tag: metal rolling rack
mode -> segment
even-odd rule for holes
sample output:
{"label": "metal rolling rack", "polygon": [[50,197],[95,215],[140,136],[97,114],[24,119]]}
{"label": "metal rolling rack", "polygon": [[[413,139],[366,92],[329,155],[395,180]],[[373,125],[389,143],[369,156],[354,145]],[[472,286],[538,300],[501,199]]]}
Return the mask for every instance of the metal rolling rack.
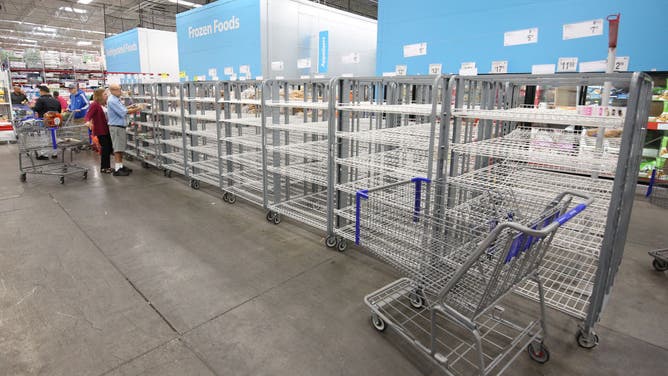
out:
{"label": "metal rolling rack", "polygon": [[185,132],[184,136],[186,153],[185,154],[185,165],[186,177],[190,179],[190,187],[199,190],[201,181],[219,188],[220,182],[220,159],[221,153],[220,146],[218,141],[220,137],[219,120],[221,114],[219,101],[220,97],[220,86],[218,82],[206,81],[208,82],[192,82],[184,83],[182,88],[184,109]]}
{"label": "metal rolling rack", "polygon": [[160,156],[159,163],[166,177],[171,177],[173,171],[184,176],[187,175],[186,170],[185,153],[186,145],[184,112],[182,86],[180,83],[155,83],[155,104],[156,127],[158,131],[158,151]]}
{"label": "metal rolling rack", "polygon": [[132,127],[127,127],[128,141],[126,154],[139,159],[143,167],[147,168],[151,166],[157,167],[159,162],[158,143],[158,134],[155,122],[155,97],[154,92],[155,88],[155,84],[142,83],[144,84],[131,84],[124,87],[128,94],[129,101],[133,104],[140,104],[144,106],[140,112],[131,115],[131,122],[135,125]]}
{"label": "metal rolling rack", "polygon": [[221,81],[221,95],[217,102],[222,103],[222,114],[220,118],[220,135],[219,139],[220,151],[220,187],[223,192],[223,200],[231,204],[235,203],[238,196],[261,207],[264,203],[263,198],[264,187],[263,182],[263,151],[261,135],[262,134],[261,99],[262,82],[253,80]]}
{"label": "metal rolling rack", "polygon": [[327,231],[328,195],[328,138],[330,116],[333,111],[334,102],[329,98],[330,93],[329,89],[330,81],[318,79],[311,80],[272,80],[264,82],[262,93],[262,118],[261,139],[263,143],[263,198],[264,208],[268,211],[267,220],[276,224],[280,223],[283,215],[323,231]]}
{"label": "metal rolling rack", "polygon": [[[371,189],[405,180],[417,175],[433,179],[434,163],[441,165],[445,155],[438,146],[442,144],[441,135],[447,120],[442,121],[442,103],[447,92],[445,76],[424,76],[418,77],[374,78],[340,78],[332,88],[331,98],[337,98],[336,115],[331,121],[329,139],[330,164],[329,189],[332,193],[328,198],[327,246],[344,252],[349,241],[355,241],[355,199],[357,191]],[[382,259],[401,257],[395,254],[390,255],[385,245],[393,239],[379,239],[364,245]],[[400,244],[403,239],[394,239]]]}
{"label": "metal rolling rack", "polygon": [[[549,197],[560,191],[573,189],[589,193],[595,198],[595,203],[587,212],[564,227],[554,239],[551,250],[546,255],[539,274],[544,278],[546,304],[573,317],[583,320],[577,338],[579,346],[593,348],[599,341],[594,329],[610,293],[623,253],[635,189],[637,172],[644,136],[652,81],[642,73],[620,73],[616,74],[571,74],[542,76],[532,75],[453,77],[450,84],[456,86],[455,108],[446,110],[453,116],[453,141],[448,184],[460,184],[489,189],[509,187],[536,198]],[[573,111],[555,109],[523,108],[520,102],[520,89],[527,86],[555,87],[603,85],[606,81],[618,88],[629,88],[629,97],[624,118],[582,116]],[[611,141],[603,138],[603,130],[615,127],[623,128],[622,139]],[[517,290],[521,295],[536,299],[538,294],[536,284],[528,283]],[[587,129],[598,128],[596,137],[588,137],[579,127]]]}

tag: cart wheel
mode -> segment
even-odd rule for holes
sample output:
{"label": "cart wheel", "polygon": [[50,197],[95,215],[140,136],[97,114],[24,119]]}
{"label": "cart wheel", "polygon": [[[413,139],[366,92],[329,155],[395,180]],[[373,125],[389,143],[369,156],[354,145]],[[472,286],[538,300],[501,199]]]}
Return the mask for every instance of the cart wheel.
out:
{"label": "cart wheel", "polygon": [[167,177],[170,178],[172,177],[172,171],[170,170],[165,170],[167,171],[166,174]]}
{"label": "cart wheel", "polygon": [[275,215],[277,214],[272,211],[269,211],[266,216],[267,221],[272,222],[273,222],[274,218]]}
{"label": "cart wheel", "polygon": [[20,176],[20,181],[22,182],[26,182],[27,176],[27,174],[25,173],[21,173]]}
{"label": "cart wheel", "polygon": [[273,223],[276,225],[280,224],[282,219],[280,214],[276,213],[273,218]]}
{"label": "cart wheel", "polygon": [[344,252],[347,248],[347,240],[343,239],[340,239],[337,244],[337,250],[340,252]]}
{"label": "cart wheel", "polygon": [[64,176],[60,176],[59,179],[60,184],[64,184],[65,180],[65,177]]}
{"label": "cart wheel", "polygon": [[83,180],[87,180],[88,175],[88,171],[84,171],[83,174]]}
{"label": "cart wheel", "polygon": [[335,235],[330,235],[326,237],[325,242],[326,246],[329,248],[334,248],[337,244],[337,239]]}
{"label": "cart wheel", "polygon": [[386,329],[386,325],[383,319],[378,316],[377,314],[373,313],[371,316],[371,322],[373,327],[380,332],[382,332]]}
{"label": "cart wheel", "polygon": [[409,302],[412,307],[416,309],[420,309],[423,308],[424,304],[424,299],[422,296],[420,291],[417,290],[412,292],[409,295]]}
{"label": "cart wheel", "polygon": [[166,178],[167,174],[167,170],[165,169],[163,169],[163,176],[165,176]]}
{"label": "cart wheel", "polygon": [[538,363],[543,364],[549,361],[549,352],[545,346],[542,342],[538,344],[532,342],[527,346],[527,350],[529,354],[530,358]]}
{"label": "cart wheel", "polygon": [[652,263],[653,266],[657,271],[662,272],[668,270],[668,262],[657,259],[654,259]]}
{"label": "cart wheel", "polygon": [[230,204],[234,204],[236,201],[236,195],[232,193],[228,193],[227,200],[228,203]]}
{"label": "cart wheel", "polygon": [[141,164],[143,168],[147,169],[151,167],[150,166],[149,163],[145,162],[141,162],[143,163]]}
{"label": "cart wheel", "polygon": [[222,200],[225,202],[228,202],[228,193],[226,192],[224,192],[222,196]]}
{"label": "cart wheel", "polygon": [[190,182],[190,187],[193,189],[198,190],[200,188],[200,184],[198,180],[192,179]]}
{"label": "cart wheel", "polygon": [[126,154],[126,160],[129,161],[133,161],[134,159],[134,157],[132,155]]}
{"label": "cart wheel", "polygon": [[597,346],[598,344],[599,340],[598,336],[594,333],[590,334],[586,334],[581,331],[579,331],[577,335],[577,342],[580,347],[587,349],[591,349]]}

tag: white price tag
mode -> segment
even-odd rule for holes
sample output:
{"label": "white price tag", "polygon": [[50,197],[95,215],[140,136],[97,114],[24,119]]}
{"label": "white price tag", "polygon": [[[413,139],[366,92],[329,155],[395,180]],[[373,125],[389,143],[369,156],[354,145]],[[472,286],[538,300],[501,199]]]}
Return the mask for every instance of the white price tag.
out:
{"label": "white price tag", "polygon": [[579,72],[583,73],[590,72],[605,72],[607,68],[607,61],[605,60],[600,60],[596,61],[584,62],[579,63]]}
{"label": "white price tag", "polygon": [[244,81],[248,78],[245,76],[239,76],[239,80],[242,81]]}
{"label": "white price tag", "polygon": [[283,71],[284,67],[284,65],[283,61],[275,61],[271,62],[271,70],[274,71]]}
{"label": "white price tag", "polygon": [[314,75],[313,78],[316,79],[321,79],[326,77],[323,75]]}
{"label": "white price tag", "polygon": [[256,76],[256,80],[261,81],[263,80],[263,76]]}
{"label": "white price tag", "polygon": [[208,71],[208,75],[212,77],[217,77],[217,69],[215,68],[210,68]]}
{"label": "white price tag", "polygon": [[508,61],[493,61],[491,67],[491,72],[489,73],[496,74],[504,74],[508,72]]}
{"label": "white price tag", "polygon": [[283,80],[284,78],[284,76],[276,76],[276,80]]}
{"label": "white price tag", "polygon": [[442,71],[442,64],[430,64],[429,67],[429,74],[432,75],[440,75]]}
{"label": "white price tag", "polygon": [[300,75],[300,79],[308,79],[311,77],[308,75]]}
{"label": "white price tag", "polygon": [[396,72],[383,72],[382,75],[384,77],[393,77],[397,75]]}
{"label": "white price tag", "polygon": [[427,45],[426,41],[421,43],[413,44],[403,46],[403,55],[406,59],[406,57],[410,57],[426,55],[427,53]]}
{"label": "white price tag", "polygon": [[597,19],[577,23],[567,24],[563,24],[562,39],[566,40],[587,37],[601,35],[603,34],[603,19]]}
{"label": "white price tag", "polygon": [[619,56],[621,57],[616,57],[615,62],[614,70],[617,71],[628,71],[629,65],[629,57],[627,56]]}
{"label": "white price tag", "polygon": [[304,69],[311,68],[311,59],[309,58],[305,58],[301,59],[298,59],[297,64],[298,69]]}
{"label": "white price tag", "polygon": [[405,65],[396,65],[395,68],[395,74],[398,76],[403,76],[407,75],[407,66]]}
{"label": "white price tag", "polygon": [[466,76],[473,76],[478,74],[478,71],[475,62],[464,62],[463,64],[462,62],[459,71],[459,75]]}
{"label": "white price tag", "polygon": [[476,67],[476,63],[474,62],[463,62],[465,63],[461,63],[460,70],[466,70],[475,69]]}
{"label": "white price tag", "polygon": [[351,73],[344,73],[340,75],[343,77],[348,78],[353,77],[353,74]]}
{"label": "white price tag", "polygon": [[239,68],[239,72],[242,73],[246,74],[250,74],[250,66],[248,65],[240,65]]}
{"label": "white price tag", "polygon": [[562,57],[558,59],[557,70],[557,72],[577,72],[578,62],[578,58],[576,57]]}
{"label": "white price tag", "polygon": [[359,53],[353,53],[346,55],[342,56],[341,60],[343,64],[359,64],[360,60],[360,56]]}
{"label": "white price tag", "polygon": [[234,71],[233,67],[225,67],[224,70],[224,74],[227,75],[233,75],[234,73]]}
{"label": "white price tag", "polygon": [[504,35],[504,46],[510,46],[526,44],[537,43],[538,41],[538,28],[531,28],[527,29],[505,32]]}
{"label": "white price tag", "polygon": [[532,74],[554,74],[556,69],[556,68],[555,64],[542,64],[538,65],[532,65],[531,75]]}
{"label": "white price tag", "polygon": [[230,80],[234,81],[237,80],[237,75],[235,74],[231,74],[230,76]]}

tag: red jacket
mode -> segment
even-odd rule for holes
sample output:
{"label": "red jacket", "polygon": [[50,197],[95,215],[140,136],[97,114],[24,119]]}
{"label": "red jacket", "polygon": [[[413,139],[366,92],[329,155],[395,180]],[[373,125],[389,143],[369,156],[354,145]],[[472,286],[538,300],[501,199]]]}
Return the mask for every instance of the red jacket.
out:
{"label": "red jacket", "polygon": [[68,104],[67,101],[64,97],[60,96],[59,95],[56,99],[58,100],[61,105],[62,112],[63,111],[64,111],[68,108]]}
{"label": "red jacket", "polygon": [[105,135],[109,135],[109,129],[107,121],[107,117],[101,105],[95,101],[91,101],[90,106],[84,120],[88,121],[92,121],[93,125],[92,131],[94,136]]}

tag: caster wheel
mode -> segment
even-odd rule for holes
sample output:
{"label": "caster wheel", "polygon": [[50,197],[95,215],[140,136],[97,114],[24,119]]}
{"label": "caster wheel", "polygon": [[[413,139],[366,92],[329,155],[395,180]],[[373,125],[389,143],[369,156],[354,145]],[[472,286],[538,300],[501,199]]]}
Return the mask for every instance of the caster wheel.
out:
{"label": "caster wheel", "polygon": [[60,184],[64,184],[65,180],[65,177],[64,176],[60,176],[59,179]]}
{"label": "caster wheel", "polygon": [[423,308],[424,304],[424,298],[422,297],[422,293],[417,290],[412,292],[409,295],[409,302],[412,307],[416,309],[420,309]]}
{"label": "caster wheel", "polygon": [[587,349],[591,349],[597,346],[599,341],[599,339],[597,335],[592,333],[591,335],[586,335],[582,332],[578,332],[577,338],[577,342],[580,347]]}
{"label": "caster wheel", "polygon": [[198,180],[196,180],[194,179],[190,181],[190,187],[193,189],[198,190],[200,188],[200,184]]}
{"label": "caster wheel", "polygon": [[273,223],[276,225],[280,224],[282,219],[280,214],[276,213],[273,218]]}
{"label": "caster wheel", "polygon": [[549,352],[543,343],[536,344],[532,342],[527,346],[527,350],[529,354],[530,358],[538,363],[543,364],[549,361]]}
{"label": "caster wheel", "polygon": [[169,179],[170,178],[172,177],[172,172],[171,170],[167,170],[166,175]]}
{"label": "caster wheel", "polygon": [[347,241],[344,239],[340,239],[338,243],[337,244],[337,250],[340,252],[344,252],[347,248]]}
{"label": "caster wheel", "polygon": [[277,213],[275,213],[271,211],[269,211],[266,216],[267,221],[272,222],[273,222],[274,218],[276,214]]}
{"label": "caster wheel", "polygon": [[653,266],[657,271],[662,272],[668,270],[668,262],[662,261],[663,260],[654,259],[652,263]]}
{"label": "caster wheel", "polygon": [[87,180],[88,175],[88,171],[84,171],[83,174],[83,180]]}
{"label": "caster wheel", "polygon": [[141,164],[143,168],[147,169],[151,167],[150,166],[147,162],[142,162],[142,164]]}
{"label": "caster wheel", "polygon": [[380,332],[382,332],[386,329],[386,325],[383,319],[378,316],[378,315],[374,313],[371,317],[371,323],[374,328]]}
{"label": "caster wheel", "polygon": [[227,192],[224,192],[222,196],[222,200],[225,202],[228,202],[228,197],[229,197]]}
{"label": "caster wheel", "polygon": [[22,182],[26,182],[27,176],[27,174],[26,173],[22,173],[21,175],[20,173],[20,181]]}
{"label": "caster wheel", "polygon": [[236,198],[235,194],[231,193],[228,193],[227,202],[231,204],[234,204],[236,202]]}
{"label": "caster wheel", "polygon": [[325,243],[328,248],[334,248],[337,244],[337,240],[336,236],[332,235],[326,236]]}

